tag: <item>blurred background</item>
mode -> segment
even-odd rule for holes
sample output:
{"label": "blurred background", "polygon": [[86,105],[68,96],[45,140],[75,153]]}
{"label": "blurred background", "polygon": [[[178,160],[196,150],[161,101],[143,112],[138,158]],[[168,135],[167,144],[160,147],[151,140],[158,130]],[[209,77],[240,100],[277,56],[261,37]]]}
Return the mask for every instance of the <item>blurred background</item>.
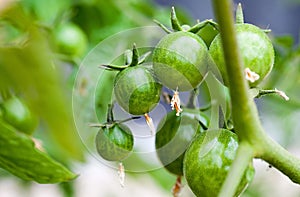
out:
{"label": "blurred background", "polygon": [[[28,157],[33,154],[43,158],[47,165],[54,165],[64,172],[55,182],[68,180],[73,175],[66,177],[67,169],[80,176],[69,182],[53,184],[40,184],[30,180],[43,181],[40,177],[31,178],[26,171],[20,172],[0,162],[0,197],[85,197],[152,196],[163,197],[171,196],[171,189],[175,182],[176,177],[162,168],[142,173],[126,173],[126,188],[120,186],[116,169],[94,157],[88,143],[93,143],[93,137],[85,127],[90,122],[104,122],[107,105],[111,99],[112,82],[114,75],[106,73],[88,73],[81,65],[100,63],[96,61],[100,58],[103,62],[110,61],[112,54],[121,53],[123,48],[130,48],[133,41],[146,45],[154,41],[144,32],[137,37],[115,41],[120,47],[116,48],[107,44],[107,39],[113,40],[112,36],[122,31],[138,27],[155,25],[153,19],[159,20],[168,27],[170,26],[169,18],[171,6],[175,6],[180,21],[184,24],[195,24],[197,19],[202,20],[214,18],[210,0],[191,1],[177,0],[113,0],[109,1],[97,0],[53,0],[49,1],[31,0],[0,0],[0,109],[4,108],[6,101],[13,97],[21,100],[36,118],[29,136],[20,134],[20,129],[8,127],[14,134],[17,141],[21,139],[38,139],[45,152],[33,153],[32,143],[19,141],[28,147]],[[251,1],[234,1],[235,5],[239,2],[243,4],[245,21],[256,25],[264,29],[269,28],[273,31],[269,34],[276,51],[276,63],[273,71],[262,86],[268,89],[277,88],[286,92],[291,99],[288,103],[275,96],[264,97],[256,100],[263,124],[268,134],[290,151],[300,157],[299,135],[300,129],[300,54],[299,41],[300,19],[300,0],[253,0]],[[248,190],[241,196],[246,197],[296,197],[300,196],[300,186],[294,184],[286,177],[263,161],[255,160],[256,175]],[[4,154],[19,155],[18,149],[2,141],[4,136],[0,140],[0,156]],[[141,169],[152,168],[149,158],[136,158],[135,162]],[[10,160],[18,164],[20,169],[26,169],[19,157],[10,156]],[[186,184],[183,188],[182,197],[194,196]],[[29,171],[38,168],[39,161],[31,161],[35,166],[27,167]],[[97,56],[97,49],[103,49],[105,45],[105,50],[101,51],[101,58]],[[159,39],[160,33],[153,35],[153,39]],[[92,112],[92,108],[96,108],[96,119]],[[82,122],[73,120],[77,118],[87,121]],[[88,104],[86,99],[96,99]],[[160,108],[153,113],[161,114]],[[92,81],[100,74],[102,78]],[[81,135],[86,134],[86,139]]]}

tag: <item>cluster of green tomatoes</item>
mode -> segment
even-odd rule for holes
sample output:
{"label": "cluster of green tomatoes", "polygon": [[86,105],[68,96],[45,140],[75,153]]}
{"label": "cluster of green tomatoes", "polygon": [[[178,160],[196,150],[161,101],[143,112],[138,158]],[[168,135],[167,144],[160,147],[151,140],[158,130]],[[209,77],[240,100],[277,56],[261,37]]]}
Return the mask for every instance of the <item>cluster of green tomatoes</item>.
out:
{"label": "cluster of green tomatoes", "polygon": [[[221,38],[219,34],[215,36],[208,42],[203,40],[199,33],[203,27],[210,25],[218,32],[218,24],[210,20],[199,22],[194,26],[180,25],[176,17],[174,9],[172,8],[171,17],[172,31],[161,24],[158,24],[168,33],[158,43],[152,53],[152,65],[145,65],[144,61],[150,53],[140,56],[134,44],[132,51],[126,52],[128,58],[124,66],[112,65],[102,65],[106,70],[119,70],[114,82],[114,93],[116,101],[127,113],[138,116],[143,115],[152,129],[151,119],[148,114],[161,100],[162,86],[174,91],[174,95],[170,100],[171,108],[175,110],[166,114],[159,123],[155,136],[155,145],[158,157],[168,171],[178,176],[177,181],[173,189],[173,195],[177,196],[180,189],[180,177],[185,177],[188,185],[196,196],[217,196],[233,161],[238,147],[238,137],[233,131],[226,128],[222,128],[215,130],[209,130],[209,118],[199,109],[192,105],[186,106],[181,106],[179,92],[184,91],[194,91],[205,78],[205,76],[210,70],[208,62],[213,62],[219,70],[223,80],[223,84],[227,87],[230,76],[226,74]],[[274,52],[273,47],[265,31],[253,25],[244,23],[241,9],[237,13],[236,25],[237,39],[245,69],[244,75],[250,87],[255,87],[266,77],[273,67],[274,59]],[[132,132],[122,122],[113,120],[111,111],[109,113],[108,122],[102,125],[96,137],[96,147],[99,154],[105,159],[111,161],[121,161],[128,157],[134,148]],[[236,192],[236,197],[244,190],[255,174],[251,162]]]}

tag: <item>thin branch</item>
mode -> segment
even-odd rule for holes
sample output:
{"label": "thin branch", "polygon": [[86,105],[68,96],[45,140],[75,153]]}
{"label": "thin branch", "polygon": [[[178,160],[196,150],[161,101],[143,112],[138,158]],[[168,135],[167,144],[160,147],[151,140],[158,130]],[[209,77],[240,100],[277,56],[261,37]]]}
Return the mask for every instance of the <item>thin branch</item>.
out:
{"label": "thin branch", "polygon": [[254,153],[252,146],[246,143],[240,143],[237,151],[235,159],[230,168],[230,170],[224,183],[219,194],[219,197],[225,197],[234,196],[237,188],[238,188],[240,182],[245,172],[252,160]]}
{"label": "thin branch", "polygon": [[232,10],[232,0],[213,0],[214,9],[217,20],[219,24],[226,67],[229,83],[230,94],[232,106],[232,113],[233,121],[235,128],[240,140],[245,140],[249,141],[254,144],[259,140],[264,133],[258,115],[257,109],[254,102],[249,93],[249,87],[247,82],[244,77],[244,67],[240,57],[238,45],[237,41]]}

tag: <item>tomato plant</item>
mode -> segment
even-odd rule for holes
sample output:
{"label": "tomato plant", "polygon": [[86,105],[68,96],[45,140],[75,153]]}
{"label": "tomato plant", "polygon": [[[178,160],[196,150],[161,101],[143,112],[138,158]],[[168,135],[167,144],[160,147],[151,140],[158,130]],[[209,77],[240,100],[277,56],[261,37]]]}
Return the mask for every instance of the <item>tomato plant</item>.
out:
{"label": "tomato plant", "polygon": [[[297,183],[299,176],[294,174],[287,168],[291,167],[295,168],[299,160],[293,156],[284,154],[288,153],[265,134],[262,128],[256,112],[256,107],[253,102],[253,95],[249,95],[249,89],[255,87],[271,72],[274,62],[274,50],[271,42],[264,31],[253,25],[244,23],[242,10],[240,5],[236,13],[236,24],[230,23],[230,31],[226,29],[225,25],[228,21],[218,17],[219,23],[210,20],[206,20],[191,27],[187,25],[181,25],[177,19],[174,8],[172,8],[171,17],[172,31],[157,21],[155,22],[168,34],[160,39],[153,51],[153,82],[157,83],[156,78],[164,86],[175,91],[172,99],[168,98],[172,108],[177,111],[166,114],[159,124],[155,142],[157,154],[161,162],[168,171],[178,176],[173,191],[174,196],[178,196],[181,181],[179,177],[184,176],[189,186],[196,196],[238,196],[246,189],[255,174],[251,163],[254,157],[261,158],[275,165]],[[179,91],[196,90],[206,74],[214,69],[209,67],[209,55],[220,71],[224,80],[230,91],[231,110],[225,120],[219,119],[224,124],[218,130],[210,129],[216,125],[204,125],[207,131],[201,133],[200,112],[192,104],[192,109],[180,107]],[[129,95],[133,95],[141,86],[135,83],[140,80],[135,74],[140,76],[145,80],[149,79],[142,71],[138,72],[139,60],[134,49],[131,62],[124,66],[104,65],[108,69],[118,69],[122,71],[115,78],[114,89],[117,102],[129,113],[139,115],[151,111],[148,106],[145,110],[141,110],[147,100],[147,97],[139,97],[131,107],[143,111],[139,113],[130,110]],[[283,91],[256,89],[259,97],[266,94],[275,93],[288,100]],[[212,26],[214,31],[209,30],[211,35],[206,37],[205,43],[200,36],[204,36],[203,29]],[[283,165],[275,162],[279,157],[283,161],[291,159],[292,163]],[[216,12],[220,14],[224,12],[215,2]],[[277,156],[271,152],[269,145],[279,151]],[[146,96],[157,95],[145,91]],[[218,116],[215,111],[211,111],[212,116]],[[228,122],[234,123],[228,130]],[[124,80],[120,81],[121,76],[124,75]],[[235,50],[228,51],[231,47]],[[217,36],[216,30],[220,32]]]}
{"label": "tomato plant", "polygon": [[[107,166],[118,169],[120,184],[124,187],[125,165],[127,172],[146,171],[163,187],[169,190],[171,182],[177,177],[172,191],[174,197],[178,196],[182,187],[181,180],[189,187],[196,196],[216,196],[227,197],[243,195],[255,173],[251,163],[257,158],[265,161],[296,183],[300,184],[300,159],[286,150],[268,135],[268,131],[264,128],[261,120],[265,120],[261,112],[268,108],[292,118],[291,112],[300,106],[297,91],[299,87],[299,50],[289,38],[277,38],[267,30],[261,29],[256,25],[244,22],[241,4],[237,7],[235,21],[232,12],[232,2],[228,0],[223,1],[213,0],[215,19],[198,20],[194,26],[180,16],[181,22],[177,19],[175,8],[171,8],[171,28],[164,27],[166,16],[161,9],[155,9],[147,2],[131,0],[125,1],[65,1],[53,0],[48,5],[38,0],[25,0],[8,6],[2,5],[0,11],[0,98],[0,167],[23,180],[45,183],[68,182],[61,185],[68,196],[72,196],[72,182],[77,176],[65,167],[73,168],[72,159],[83,161],[87,151],[82,150],[75,127],[88,151]],[[139,118],[143,114],[152,132],[152,136],[145,138],[143,131],[149,129],[140,121],[123,122]],[[260,96],[276,94],[285,99],[280,101],[277,97],[268,97],[260,103]],[[106,104],[118,104],[113,113],[122,120],[114,120],[112,109]],[[117,63],[115,56],[120,57],[121,53],[125,54],[125,63]],[[8,98],[5,94],[7,90],[22,96]],[[62,76],[71,74],[72,82],[67,84]],[[163,22],[154,21],[160,28],[145,26],[153,23],[153,17]],[[144,26],[113,35],[124,28]],[[135,42],[141,51],[147,47],[147,53],[139,56]],[[294,129],[294,124],[283,124],[282,129]],[[90,122],[96,122],[97,118],[101,124],[90,124],[98,129],[88,127]],[[86,54],[87,45],[96,47],[90,52]],[[213,75],[220,72],[224,84],[219,83],[220,76]],[[275,100],[274,107],[268,103],[271,99]],[[152,153],[155,158],[152,162],[152,155],[146,158],[142,157]],[[67,100],[72,91],[72,103]],[[79,58],[88,54],[81,63]],[[37,128],[37,120],[41,120],[41,124]],[[163,35],[161,29],[168,33]],[[133,45],[132,50],[126,50]],[[135,117],[123,118],[131,115]],[[153,170],[162,167],[157,171]]]}

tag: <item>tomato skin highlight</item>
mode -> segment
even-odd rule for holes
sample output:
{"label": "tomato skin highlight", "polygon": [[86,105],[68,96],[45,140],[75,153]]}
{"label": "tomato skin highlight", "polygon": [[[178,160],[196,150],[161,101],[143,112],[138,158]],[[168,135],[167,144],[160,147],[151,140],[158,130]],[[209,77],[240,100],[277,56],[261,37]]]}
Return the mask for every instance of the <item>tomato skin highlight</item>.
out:
{"label": "tomato skin highlight", "polygon": [[160,99],[160,96],[162,85],[155,81],[150,71],[142,65],[136,65],[138,66],[129,67],[125,69],[118,73],[115,79],[114,84],[114,93],[117,101],[120,106],[126,111],[131,114],[136,115],[142,115],[151,111],[158,103]]}
{"label": "tomato skin highlight", "polygon": [[[237,39],[240,51],[241,58],[243,62],[245,70],[247,68],[259,75],[259,79],[253,82],[249,82],[250,87],[254,87],[261,83],[268,75],[271,71],[273,67],[275,57],[274,52],[273,46],[271,42],[266,33],[257,27],[251,24],[243,23],[245,24],[236,24]],[[224,85],[228,85],[228,77],[231,77],[226,75],[226,68],[224,59],[220,33],[215,38],[211,44],[209,48],[209,52],[216,65],[219,69],[224,81]]]}
{"label": "tomato skin highlight", "polygon": [[97,152],[102,158],[108,161],[121,161],[125,159],[131,154],[133,147],[134,143],[133,136],[130,129],[126,126],[121,124],[116,124],[111,127],[105,127],[100,129],[97,134],[95,139]]}
{"label": "tomato skin highlight", "polygon": [[[232,132],[228,130],[222,129],[216,130],[210,130],[202,133],[195,138],[188,148],[185,155],[184,160],[184,165],[183,169],[185,177],[189,186],[195,195],[200,197],[213,197],[218,196],[223,183],[229,171],[230,167],[233,162],[238,146],[238,142],[237,135]],[[254,174],[254,169],[251,162],[246,170],[243,177],[241,182],[236,192],[235,196],[239,196],[253,178]]]}
{"label": "tomato skin highlight", "polygon": [[176,175],[183,176],[183,162],[184,154],[188,146],[194,137],[198,134],[203,131],[199,123],[199,120],[208,126],[208,118],[202,113],[196,109],[192,109],[184,108],[182,113],[178,117],[175,111],[169,112],[160,122],[158,126],[158,131],[156,135],[155,142],[156,149],[157,155],[161,162],[168,171]]}
{"label": "tomato skin highlight", "polygon": [[174,90],[178,89],[178,91],[188,91],[193,89],[197,87],[201,82],[203,78],[207,71],[207,47],[203,40],[198,36],[189,32],[180,31],[171,33],[163,37],[156,46],[153,53],[153,68],[155,75],[162,84],[167,87]]}

